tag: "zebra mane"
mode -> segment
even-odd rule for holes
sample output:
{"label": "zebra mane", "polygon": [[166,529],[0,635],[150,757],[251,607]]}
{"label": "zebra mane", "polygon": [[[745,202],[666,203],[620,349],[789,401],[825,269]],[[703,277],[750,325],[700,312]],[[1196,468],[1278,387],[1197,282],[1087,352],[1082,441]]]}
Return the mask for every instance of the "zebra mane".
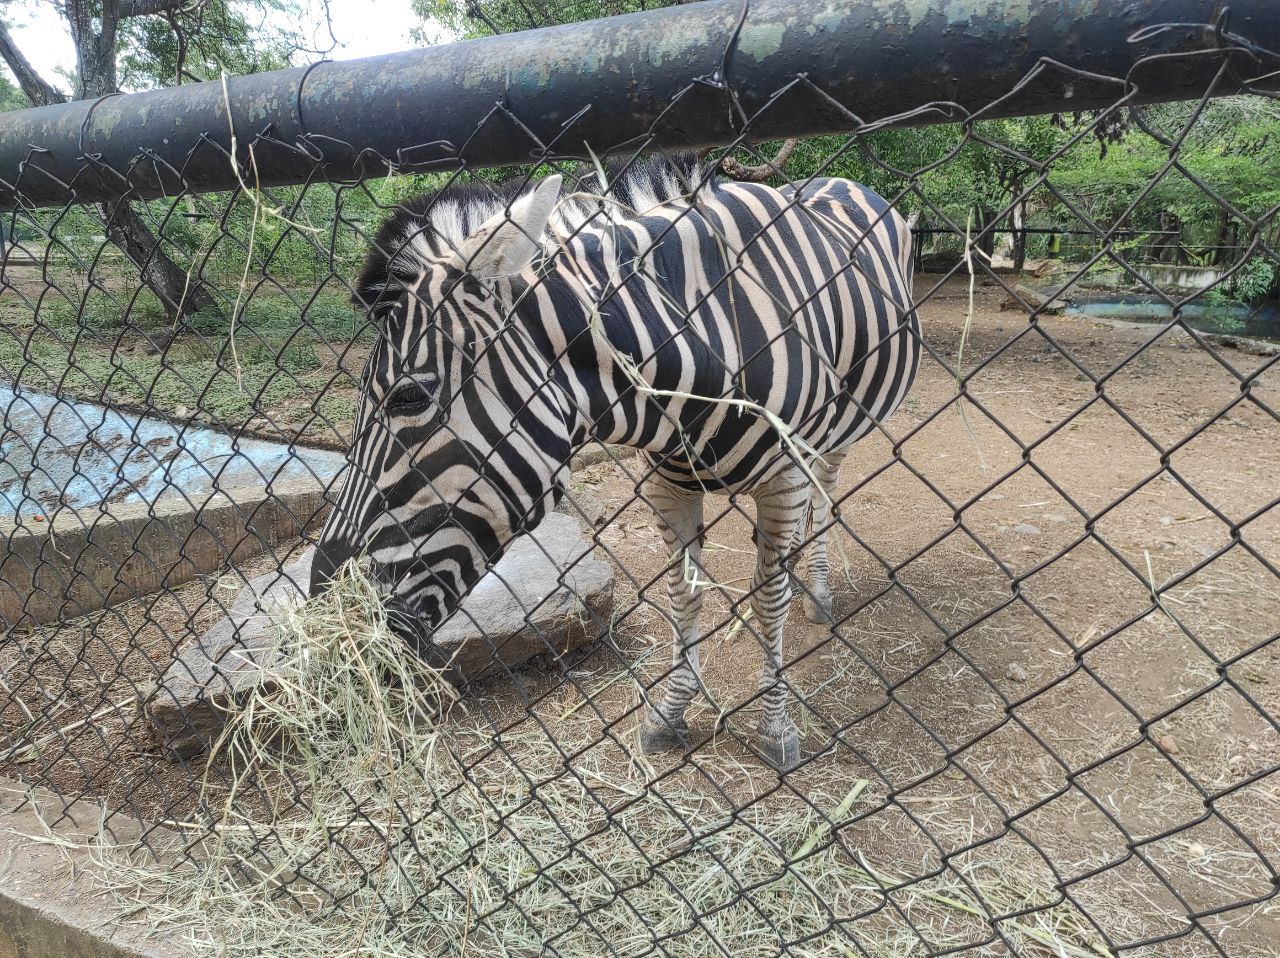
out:
{"label": "zebra mane", "polygon": [[[382,224],[363,265],[352,300],[365,309],[394,295],[396,289],[411,282],[451,252],[458,249],[470,234],[533,185],[520,176],[497,183],[461,182],[403,201]],[[609,188],[605,195],[594,166],[582,165],[567,175],[563,195],[581,192],[605,196],[639,213],[689,194],[699,179],[699,165],[693,153],[655,155],[628,164],[614,159],[604,166]],[[602,204],[587,198],[560,202],[551,225],[556,233],[570,234],[594,216],[599,216]],[[604,204],[606,214],[618,210],[611,204]]]}

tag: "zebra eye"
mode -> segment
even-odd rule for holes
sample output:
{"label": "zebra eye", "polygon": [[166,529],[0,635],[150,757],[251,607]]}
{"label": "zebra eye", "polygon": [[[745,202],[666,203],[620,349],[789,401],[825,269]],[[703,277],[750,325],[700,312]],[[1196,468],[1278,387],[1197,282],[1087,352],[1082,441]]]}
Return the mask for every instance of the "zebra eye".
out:
{"label": "zebra eye", "polygon": [[412,413],[420,411],[434,402],[440,383],[439,378],[432,374],[419,374],[407,378],[396,387],[385,402],[389,410],[396,413]]}

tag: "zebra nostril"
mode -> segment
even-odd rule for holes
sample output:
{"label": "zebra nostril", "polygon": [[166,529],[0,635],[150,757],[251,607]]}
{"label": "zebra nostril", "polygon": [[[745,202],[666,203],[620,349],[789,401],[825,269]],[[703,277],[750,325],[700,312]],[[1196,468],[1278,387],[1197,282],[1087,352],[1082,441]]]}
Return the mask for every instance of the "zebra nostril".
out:
{"label": "zebra nostril", "polygon": [[437,668],[444,668],[448,663],[436,648],[432,640],[432,630],[424,618],[413,608],[412,604],[400,595],[387,594],[384,601],[385,613],[388,626],[409,648],[420,659]]}
{"label": "zebra nostril", "polygon": [[414,646],[425,639],[420,620],[409,604],[399,596],[389,595],[384,598],[385,613],[388,626],[398,635]]}

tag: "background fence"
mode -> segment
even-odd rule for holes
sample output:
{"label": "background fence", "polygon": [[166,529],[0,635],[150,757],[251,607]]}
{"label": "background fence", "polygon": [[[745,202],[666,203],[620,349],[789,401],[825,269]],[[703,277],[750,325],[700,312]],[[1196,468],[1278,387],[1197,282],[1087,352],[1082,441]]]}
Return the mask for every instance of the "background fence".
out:
{"label": "background fence", "polygon": [[[93,852],[105,884],[132,902],[126,920],[183,930],[224,954],[376,954],[643,955],[1271,955],[1280,939],[1280,514],[1275,215],[1270,151],[1280,15],[1258,2],[1206,22],[1201,3],[1084,3],[1074,16],[977,1],[939,12],[908,4],[744,4],[717,0],[611,21],[9,115],[0,126],[0,196],[9,208],[0,284],[0,574],[0,760],[52,826],[106,809]],[[801,738],[798,765],[775,772],[754,733],[768,689],[756,684],[763,627],[752,608],[755,508],[747,495],[707,498],[701,559],[670,558],[643,486],[656,467],[629,448],[592,442],[576,452],[561,511],[520,541],[433,639],[455,656],[451,686],[388,631],[374,584],[357,574],[301,607],[306,555],[338,491],[381,318],[350,299],[380,222],[416,194],[560,172],[587,193],[640,156],[676,146],[702,150],[704,166],[779,185],[833,174],[867,182],[903,214],[919,213],[913,296],[922,366],[904,405],[853,448],[829,513],[833,607],[826,623],[788,618],[781,675]],[[645,755],[638,729],[672,677],[667,579],[702,594],[702,685],[682,748]],[[483,34],[626,10],[479,3],[458,25]],[[666,291],[694,318],[700,292]]]}

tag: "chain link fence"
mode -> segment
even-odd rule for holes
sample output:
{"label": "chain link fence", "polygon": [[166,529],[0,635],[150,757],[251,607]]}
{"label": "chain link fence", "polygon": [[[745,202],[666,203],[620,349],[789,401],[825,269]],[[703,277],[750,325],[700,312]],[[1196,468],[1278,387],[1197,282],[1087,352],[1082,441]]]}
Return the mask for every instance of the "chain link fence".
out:
{"label": "chain link fence", "polygon": [[[93,808],[95,873],[129,905],[123,920],[173,930],[215,954],[1266,956],[1280,940],[1280,437],[1275,186],[1264,189],[1280,59],[1230,23],[1139,23],[1125,75],[1103,76],[1094,57],[1042,62],[995,103],[920,96],[913,110],[867,122],[800,69],[746,109],[732,82],[761,50],[746,6],[733,6],[716,73],[685,77],[647,135],[583,142],[577,127],[613,103],[562,101],[551,119],[523,113],[517,96],[469,119],[475,139],[528,159],[496,171],[465,161],[466,144],[402,144],[399,153],[235,122],[190,133],[188,164],[170,164],[167,141],[112,142],[136,161],[121,169],[86,147],[74,161],[35,141],[3,183],[9,206],[0,281],[0,622],[0,760],[14,804],[36,803],[50,829]],[[448,260],[455,244],[423,240],[409,277],[395,266],[420,236],[476,235],[483,210],[491,233],[518,247],[538,185],[564,178],[523,279],[479,283]],[[778,519],[697,443],[711,417],[769,438],[752,454],[803,485],[803,518]],[[797,215],[829,178],[862,182],[885,202],[843,234],[849,262],[817,275]],[[744,356],[743,341],[708,342],[716,322],[770,311],[782,316],[762,392],[738,360],[727,392],[705,390],[717,357]],[[445,528],[464,528],[479,582],[420,567]],[[901,402],[886,416],[860,378],[892,337]],[[545,463],[548,393],[583,402],[559,462]],[[813,423],[847,414],[866,423],[823,495],[831,450]],[[1088,110],[1051,114],[1011,105],[1075,83],[1095,91]],[[680,460],[710,490],[696,525],[665,490]],[[479,4],[471,30],[547,25],[536,8]],[[702,140],[664,125],[686,99],[732,129]],[[843,360],[822,343],[837,282],[852,283]],[[424,377],[447,345],[465,357],[471,392]],[[1198,82],[1197,99],[1147,103],[1151,71]],[[781,692],[788,700],[797,753],[760,738]],[[687,682],[701,658],[684,723],[654,728],[653,713]],[[715,207],[728,194],[774,209],[747,232]],[[613,411],[565,385],[564,366],[591,367]],[[692,146],[675,181],[651,163],[673,139]],[[883,250],[896,223],[918,227],[895,272]],[[781,660],[762,674],[787,588]],[[555,299],[564,269],[585,276],[574,304]],[[556,342],[556,323],[580,308],[581,340]],[[820,103],[822,134],[782,141]],[[442,434],[463,438],[472,460],[443,460]],[[820,370],[835,365],[840,395],[816,400]],[[595,285],[589,255],[628,277]],[[527,462],[540,462],[547,488],[521,489]],[[406,593],[440,589],[442,617]],[[401,379],[417,390],[390,428]],[[132,97],[94,105],[94,109],[129,117]],[[628,21],[606,25],[624,60]],[[508,379],[534,384],[512,409]],[[332,544],[346,521],[352,563]],[[224,120],[243,102],[223,84]]]}

